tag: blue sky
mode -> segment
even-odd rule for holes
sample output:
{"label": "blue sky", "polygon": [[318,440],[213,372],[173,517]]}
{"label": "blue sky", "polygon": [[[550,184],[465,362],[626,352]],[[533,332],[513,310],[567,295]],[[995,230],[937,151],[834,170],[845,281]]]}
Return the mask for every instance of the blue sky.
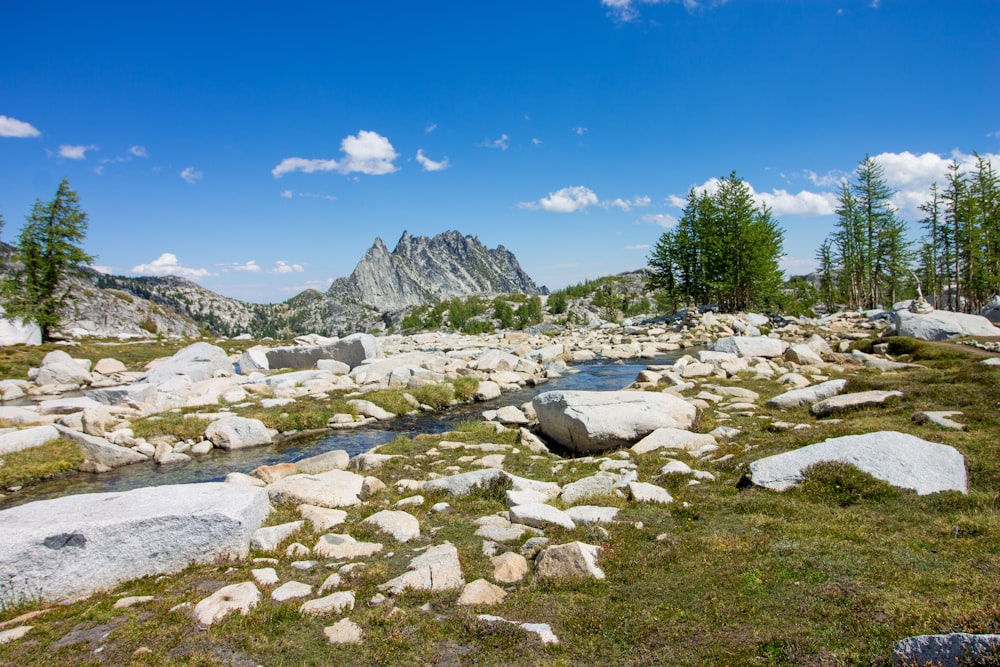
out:
{"label": "blue sky", "polygon": [[679,214],[678,197],[735,169],[773,209],[786,235],[784,266],[791,274],[811,271],[816,248],[833,227],[837,184],[868,153],[884,164],[903,217],[916,220],[915,207],[952,157],[966,162],[971,151],[1000,155],[1000,1],[844,0],[566,0],[486,2],[354,1],[284,3],[74,3],[34,0],[6,3],[0,23],[0,211],[7,222],[2,238],[10,243],[36,198],[50,199],[63,176],[75,187],[91,220],[85,248],[102,268],[120,274],[180,274],[221,293],[250,301],[279,301],[348,273],[378,235],[392,248],[404,230],[423,236],[454,229],[512,250],[535,281],[553,288],[643,266],[650,247]]}

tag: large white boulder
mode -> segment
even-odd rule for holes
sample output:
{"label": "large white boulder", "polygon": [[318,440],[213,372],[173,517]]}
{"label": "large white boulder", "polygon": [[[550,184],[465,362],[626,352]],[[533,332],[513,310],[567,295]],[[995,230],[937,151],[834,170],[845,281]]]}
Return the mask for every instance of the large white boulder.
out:
{"label": "large white boulder", "polygon": [[328,508],[348,507],[359,504],[364,478],[354,473],[340,470],[331,470],[317,475],[298,474],[285,477],[268,486],[268,493],[275,502],[283,502],[299,504],[303,503]]}
{"label": "large white boulder", "polygon": [[711,347],[711,351],[735,353],[740,357],[761,357],[768,358],[781,357],[788,347],[788,343],[779,339],[760,336],[732,336],[718,339]]}
{"label": "large white boulder", "polygon": [[1000,330],[988,318],[978,315],[938,310],[925,314],[914,313],[904,309],[894,312],[894,317],[897,335],[928,340],[944,340],[964,336],[1000,336]]}
{"label": "large white boulder", "polygon": [[920,495],[950,490],[968,493],[965,458],[953,447],[926,441],[911,435],[890,431],[884,431],[860,435],[842,436],[756,461],[750,465],[751,479],[756,485],[780,491],[793,487],[801,481],[803,471],[810,466],[822,462],[842,462],[852,465],[865,472],[894,486],[914,490]]}
{"label": "large white boulder", "polygon": [[39,326],[33,321],[24,321],[20,319],[12,319],[2,318],[0,321],[0,347],[22,344],[32,346],[36,346],[41,344],[41,332]]}
{"label": "large white boulder", "polygon": [[129,448],[113,444],[105,438],[94,436],[58,425],[55,427],[61,436],[74,442],[83,452],[85,460],[103,466],[102,470],[149,461],[146,456]]}
{"label": "large white boulder", "polygon": [[186,377],[192,384],[204,380],[209,379],[219,374],[232,374],[234,370],[232,363],[223,349],[205,342],[197,342],[180,350],[171,357],[156,364],[149,372],[142,376],[141,381],[156,385],[163,384],[180,376]]}
{"label": "large white boulder", "polygon": [[90,383],[91,377],[89,370],[90,362],[86,360],[75,360],[67,353],[61,350],[54,350],[46,355],[34,379],[38,385],[51,385],[70,384],[85,385]]}
{"label": "large white boulder", "polygon": [[223,557],[246,555],[251,538],[271,510],[264,489],[221,483],[202,483],[141,488],[126,492],[75,495],[25,504],[0,512],[0,580],[6,583],[0,594],[12,600],[37,597],[46,600],[57,600],[89,594],[140,577],[178,572],[194,562],[214,562]]}
{"label": "large white boulder", "polygon": [[248,418],[232,416],[213,421],[206,430],[205,438],[221,449],[232,450],[271,444],[272,440],[272,434],[260,420]]}
{"label": "large white boulder", "polygon": [[834,379],[816,385],[795,389],[769,399],[766,404],[767,407],[782,409],[786,409],[807,406],[837,395],[845,388],[847,383],[847,379]]}
{"label": "large white boulder", "polygon": [[0,434],[0,455],[8,454],[40,446],[59,438],[60,434],[56,427],[51,425],[44,425]]}
{"label": "large white boulder", "polygon": [[565,448],[578,453],[592,453],[627,447],[658,428],[690,428],[696,415],[696,408],[682,399],[669,394],[631,391],[551,391],[537,395],[532,402],[542,431]]}
{"label": "large white boulder", "polygon": [[[327,340],[319,344],[286,346],[265,350],[263,353],[266,359],[266,368],[273,369],[291,368],[296,369],[316,368],[320,360],[333,360],[344,363],[351,369],[368,360],[380,358],[384,355],[377,339],[370,334],[358,333],[341,339]],[[248,358],[248,362],[252,362],[260,368],[259,360]],[[243,366],[241,358],[241,371]]]}

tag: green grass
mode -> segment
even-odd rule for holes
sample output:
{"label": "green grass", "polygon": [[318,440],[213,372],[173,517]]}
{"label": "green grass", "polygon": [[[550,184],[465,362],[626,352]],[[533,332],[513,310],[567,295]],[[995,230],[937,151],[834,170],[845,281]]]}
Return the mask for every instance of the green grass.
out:
{"label": "green grass", "polygon": [[[463,609],[454,604],[459,593],[408,593],[379,608],[368,605],[381,583],[400,573],[419,549],[448,540],[458,548],[466,582],[492,573],[472,520],[506,510],[501,488],[485,488],[461,500],[427,492],[425,505],[407,508],[421,522],[422,536],[400,545],[359,523],[363,518],[417,492],[396,487],[398,481],[445,473],[446,468],[475,469],[462,458],[487,452],[440,447],[441,441],[506,444],[504,468],[518,475],[564,483],[598,472],[598,462],[537,457],[517,448],[516,430],[498,435],[489,424],[470,423],[451,433],[400,438],[379,449],[398,456],[374,473],[389,486],[362,507],[349,508],[346,526],[333,530],[385,544],[385,552],[371,559],[340,587],[356,591],[357,604],[353,612],[324,618],[299,618],[296,602],[276,603],[268,595],[248,617],[234,617],[203,631],[186,615],[169,609],[183,602],[195,603],[223,585],[250,580],[250,560],[193,566],[175,576],[144,579],[66,606],[29,604],[0,612],[0,623],[29,609],[47,609],[26,638],[0,647],[0,664],[247,665],[426,665],[889,665],[894,641],[915,634],[952,632],[1000,632],[1000,462],[996,444],[1000,429],[1000,371],[938,347],[920,345],[904,353],[929,367],[885,374],[862,369],[848,371],[849,390],[900,389],[905,395],[889,407],[846,413],[838,424],[814,418],[807,409],[779,411],[761,407],[756,417],[702,418],[699,431],[719,422],[741,428],[742,434],[717,452],[733,458],[714,464],[672,455],[718,477],[691,487],[683,475],[658,480],[657,471],[669,457],[655,452],[636,459],[641,480],[661,483],[677,500],[672,506],[639,505],[618,497],[592,503],[620,507],[619,522],[609,526],[545,531],[555,543],[578,540],[600,545],[605,581],[527,581],[511,587],[506,601],[489,609]],[[967,458],[970,494],[952,492],[921,496],[889,486],[848,466],[825,464],[812,468],[799,488],[782,493],[738,489],[736,483],[756,459],[839,435],[895,429],[956,447]],[[524,622],[549,623],[563,644],[550,648],[511,626],[489,626],[474,619],[479,612]],[[321,630],[346,615],[365,629],[364,644],[346,647],[327,645]],[[911,421],[914,410],[960,409],[967,431],[951,431]],[[279,578],[319,585],[332,570],[323,565],[304,573],[290,568],[291,559],[277,554]],[[784,390],[772,382],[738,379],[732,383],[759,391],[762,402]],[[153,603],[124,610],[111,608],[118,596],[155,594]],[[810,425],[809,430],[773,432],[764,417]],[[277,524],[297,518],[292,507],[278,507],[268,521]],[[312,546],[319,537],[307,529],[288,539]],[[96,639],[54,647],[75,631]],[[432,513],[429,506],[443,500],[453,505],[453,512]]]}
{"label": "green grass", "polygon": [[60,438],[42,446],[0,456],[3,462],[0,466],[0,492],[11,487],[28,485],[73,470],[83,462],[84,458],[78,446],[66,439]]}

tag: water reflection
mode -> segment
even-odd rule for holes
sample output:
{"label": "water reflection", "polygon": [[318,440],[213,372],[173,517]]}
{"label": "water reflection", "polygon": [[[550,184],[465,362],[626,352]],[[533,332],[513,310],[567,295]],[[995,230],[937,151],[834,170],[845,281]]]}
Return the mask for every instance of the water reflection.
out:
{"label": "water reflection", "polygon": [[337,449],[343,449],[353,456],[401,436],[411,436],[422,433],[439,433],[452,430],[462,422],[480,419],[483,411],[506,405],[519,405],[541,392],[558,389],[567,390],[617,390],[629,385],[646,365],[670,363],[682,353],[670,356],[636,362],[619,362],[597,361],[573,366],[574,371],[540,386],[505,395],[496,401],[458,406],[446,412],[408,416],[362,429],[329,432],[290,440],[275,445],[228,452],[216,449],[206,456],[195,458],[186,463],[164,466],[149,463],[126,466],[101,475],[74,473],[29,487],[0,500],[0,509],[42,499],[80,493],[120,491],[146,486],[212,481],[221,481],[230,471],[249,472],[258,466],[296,460]]}

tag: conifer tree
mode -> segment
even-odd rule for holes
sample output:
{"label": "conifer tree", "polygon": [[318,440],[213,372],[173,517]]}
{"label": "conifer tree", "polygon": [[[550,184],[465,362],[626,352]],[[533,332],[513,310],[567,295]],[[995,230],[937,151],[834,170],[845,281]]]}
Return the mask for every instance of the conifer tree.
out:
{"label": "conifer tree", "polygon": [[712,194],[691,190],[677,227],[662,234],[647,261],[653,272],[649,281],[651,287],[668,290],[681,299],[705,304],[714,302],[731,311],[766,305],[777,295],[782,279],[778,263],[782,253],[783,234],[767,207],[755,205],[751,188],[733,172],[721,182],[717,191]]}
{"label": "conifer tree", "polygon": [[50,341],[52,332],[60,321],[60,309],[71,299],[70,288],[66,279],[84,265],[94,260],[78,245],[84,239],[87,228],[87,215],[80,207],[77,194],[70,188],[67,179],[62,179],[53,200],[49,202],[36,201],[25,225],[21,230],[15,247],[14,268],[10,277],[4,280],[1,291],[6,315],[34,321],[39,325],[43,341]]}

